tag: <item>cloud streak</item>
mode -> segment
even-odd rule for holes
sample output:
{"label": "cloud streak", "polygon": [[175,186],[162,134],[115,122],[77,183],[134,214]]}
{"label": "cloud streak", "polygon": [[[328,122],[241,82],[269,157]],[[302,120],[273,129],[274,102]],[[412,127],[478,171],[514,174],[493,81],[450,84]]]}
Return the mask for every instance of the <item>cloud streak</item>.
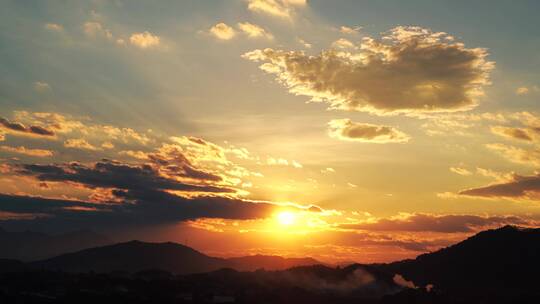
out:
{"label": "cloud streak", "polygon": [[459,192],[460,195],[489,198],[500,198],[515,199],[532,200],[536,201],[540,199],[540,174],[528,176],[524,176],[516,174],[513,174],[509,180],[482,187],[467,189]]}
{"label": "cloud streak", "polygon": [[329,122],[329,135],[334,138],[350,141],[355,141],[369,143],[403,143],[409,141],[410,137],[397,129],[389,126],[377,125],[365,123],[358,123],[354,122],[349,119],[336,119]]}
{"label": "cloud streak", "polygon": [[25,126],[24,124],[17,122],[11,122],[4,118],[0,117],[0,130],[13,134],[18,135],[27,135],[32,136],[53,138],[55,136],[55,132],[51,130],[44,127],[35,125]]}
{"label": "cloud streak", "polygon": [[451,233],[459,233],[472,232],[495,226],[509,225],[531,225],[532,221],[515,216],[488,216],[466,215],[440,215],[417,213],[415,214],[406,214],[390,218],[384,218],[362,223],[350,224],[343,224],[339,227],[345,229],[376,231],[380,232],[384,231],[403,232],[428,232]]}

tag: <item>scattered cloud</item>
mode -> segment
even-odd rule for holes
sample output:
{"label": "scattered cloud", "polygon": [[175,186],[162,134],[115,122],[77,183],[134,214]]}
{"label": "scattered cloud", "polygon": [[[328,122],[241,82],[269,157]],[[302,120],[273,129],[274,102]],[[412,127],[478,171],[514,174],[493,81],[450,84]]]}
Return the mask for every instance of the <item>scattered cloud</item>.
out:
{"label": "scattered cloud", "polygon": [[529,89],[526,87],[520,87],[516,89],[516,94],[519,95],[525,95],[529,93]]}
{"label": "scattered cloud", "polygon": [[224,23],[219,23],[210,28],[210,33],[215,37],[218,39],[223,40],[229,40],[235,37],[236,33],[234,29],[228,25]]}
{"label": "scattered cloud", "polygon": [[237,25],[240,31],[241,31],[245,34],[250,38],[265,38],[270,40],[274,39],[274,36],[269,32],[264,29],[258,25],[247,22],[242,22]]}
{"label": "scattered cloud", "polygon": [[87,141],[85,139],[79,138],[81,139],[69,139],[64,142],[64,147],[69,148],[85,150],[96,151],[101,149],[91,144]]}
{"label": "scattered cloud", "polygon": [[160,37],[151,33],[147,31],[142,32],[134,33],[130,36],[129,40],[131,44],[142,49],[148,49],[153,48],[159,45],[161,41]]}
{"label": "scattered cloud", "polygon": [[492,227],[496,227],[509,224],[514,225],[532,225],[534,221],[514,216],[490,216],[468,215],[441,215],[418,213],[404,213],[393,217],[387,218],[371,219],[368,221],[358,223],[346,224],[342,224],[340,228],[345,229],[375,231],[389,231],[412,232],[429,232],[452,233],[474,232]]}
{"label": "scattered cloud", "polygon": [[51,31],[60,32],[64,31],[64,27],[62,25],[55,23],[47,23],[44,25],[45,29],[46,29]]}
{"label": "scattered cloud", "polygon": [[303,46],[303,47],[307,49],[311,49],[312,48],[312,44],[310,43],[309,43],[303,39],[299,38],[297,38],[297,42]]}
{"label": "scattered cloud", "polygon": [[477,174],[481,175],[482,176],[492,178],[496,180],[498,182],[505,182],[513,179],[514,173],[509,173],[499,172],[489,169],[482,168],[478,167],[476,170]]}
{"label": "scattered cloud", "polygon": [[137,159],[143,160],[147,160],[148,158],[147,153],[146,153],[142,151],[126,150],[124,151],[119,151],[118,154],[128,156]]}
{"label": "scattered cloud", "polygon": [[113,149],[115,147],[113,143],[109,142],[105,142],[101,144],[101,148],[108,149]]}
{"label": "scattered cloud", "polygon": [[531,200],[538,201],[540,198],[540,174],[536,174],[531,176],[524,176],[516,174],[512,174],[511,178],[505,181],[481,187],[464,190],[458,193],[461,195],[490,198],[502,198]]}
{"label": "scattered cloud", "polygon": [[289,160],[282,158],[278,158],[268,157],[266,161],[266,164],[272,166],[291,166],[295,168],[303,168],[303,165],[298,162],[294,160],[289,161]]}
{"label": "scattered cloud", "polygon": [[459,167],[450,167],[449,169],[450,171],[459,175],[466,176],[472,175],[472,172],[465,168]]}
{"label": "scattered cloud", "polygon": [[93,38],[104,37],[108,39],[112,39],[114,37],[113,36],[110,30],[105,28],[101,23],[93,21],[89,21],[89,22],[84,23],[83,28],[86,35]]}
{"label": "scattered cloud", "polygon": [[533,137],[532,136],[528,130],[523,128],[519,128],[500,126],[492,126],[491,129],[492,133],[506,138],[518,140],[523,141],[529,141],[527,142],[533,141]]}
{"label": "scattered cloud", "polygon": [[11,122],[4,118],[0,117],[0,130],[4,132],[16,135],[23,135],[40,137],[44,137],[55,138],[55,132],[51,130],[41,126],[34,125],[26,126],[21,123],[17,122]]}
{"label": "scattered cloud", "polygon": [[39,81],[35,82],[34,83],[34,90],[38,92],[44,92],[50,90],[51,88],[49,84],[45,82]]}
{"label": "scattered cloud", "polygon": [[[52,134],[75,136],[81,137],[87,140],[90,138],[101,141],[105,140],[109,142],[132,143],[138,143],[144,145],[150,144],[151,140],[147,134],[138,132],[130,128],[122,128],[110,125],[94,124],[87,118],[77,119],[57,113],[47,112],[38,112],[16,111],[14,117],[18,120],[31,125],[48,130]],[[3,123],[0,119],[0,125]]]}
{"label": "scattered cloud", "polygon": [[275,74],[278,79],[292,94],[310,96],[312,101],[327,101],[332,108],[361,111],[383,114],[415,112],[445,112],[472,109],[478,102],[477,98],[482,95],[484,86],[489,84],[489,75],[495,64],[486,60],[487,50],[479,48],[466,48],[463,43],[455,42],[453,37],[445,33],[432,31],[418,27],[396,27],[385,36],[378,40],[368,37],[363,38],[358,51],[353,53],[332,50],[324,51],[316,56],[307,55],[303,52],[268,49],[251,51],[242,55],[245,59],[264,63],[259,67],[268,73]]}
{"label": "scattered cloud", "polygon": [[247,0],[248,4],[248,10],[255,12],[288,19],[294,15],[297,8],[305,7],[307,4],[307,0]]}
{"label": "scattered cloud", "polygon": [[0,146],[0,150],[2,150],[8,152],[21,154],[29,156],[40,157],[50,157],[54,155],[53,151],[44,149],[35,149],[27,148],[23,146],[11,147],[13,146]]}
{"label": "scattered cloud", "polygon": [[358,26],[353,27],[345,26],[341,26],[339,29],[340,32],[344,34],[358,34],[362,27]]}
{"label": "scattered cloud", "polygon": [[527,95],[534,92],[535,93],[536,93],[540,92],[540,87],[539,87],[535,85],[534,86],[526,87],[527,86],[518,87],[515,92],[517,96],[518,95],[523,96],[523,95]]}
{"label": "scattered cloud", "polygon": [[340,38],[332,43],[332,47],[334,48],[341,49],[351,49],[355,47],[355,45],[349,40],[344,38]]}
{"label": "scattered cloud", "polygon": [[540,150],[536,149],[527,150],[522,148],[507,145],[498,143],[488,144],[487,143],[486,147],[491,150],[496,152],[508,160],[512,162],[528,165],[536,166],[540,165]]}
{"label": "scattered cloud", "polygon": [[321,173],[325,174],[326,173],[335,173],[335,169],[331,168],[332,167],[328,167],[326,168],[321,170]]}
{"label": "scattered cloud", "polygon": [[408,135],[392,127],[365,123],[359,123],[353,122],[349,119],[336,119],[329,122],[329,134],[331,137],[344,140],[371,143],[400,143],[407,142],[410,138]]}

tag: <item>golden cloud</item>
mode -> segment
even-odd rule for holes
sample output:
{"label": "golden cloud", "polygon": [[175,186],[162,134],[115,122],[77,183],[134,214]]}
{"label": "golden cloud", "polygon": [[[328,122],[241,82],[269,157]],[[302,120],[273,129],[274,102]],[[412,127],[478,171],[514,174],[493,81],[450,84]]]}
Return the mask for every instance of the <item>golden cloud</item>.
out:
{"label": "golden cloud", "polygon": [[240,30],[250,38],[265,38],[270,40],[274,38],[272,34],[261,27],[255,24],[254,24],[247,22],[242,22],[237,25]]}
{"label": "golden cloud", "polygon": [[331,137],[343,140],[374,143],[400,143],[407,142],[410,138],[408,135],[390,126],[377,125],[365,123],[358,123],[354,122],[349,119],[336,119],[329,122],[329,134]]}
{"label": "golden cloud", "polygon": [[450,171],[459,175],[466,176],[472,175],[472,172],[465,168],[459,167],[450,167],[449,169]]}
{"label": "golden cloud", "polygon": [[414,112],[449,112],[470,109],[477,105],[479,96],[483,94],[483,87],[489,84],[489,75],[495,64],[486,60],[487,50],[480,48],[466,48],[463,43],[455,42],[453,37],[441,32],[436,33],[420,27],[396,27],[379,40],[367,37],[362,40],[358,51],[354,52],[337,51],[333,49],[325,51],[313,57],[300,51],[287,51],[270,49],[256,50],[244,54],[243,58],[256,62],[263,62],[260,68],[268,73],[276,75],[278,81],[286,87],[294,94],[308,96],[314,101],[325,101],[333,108],[348,110],[363,111],[379,114],[390,114]]}
{"label": "golden cloud", "polygon": [[519,128],[500,126],[493,126],[495,127],[491,127],[491,131],[495,134],[506,138],[519,140],[524,141],[533,141],[533,138],[529,130],[523,128]]}
{"label": "golden cloud", "polygon": [[85,139],[79,138],[81,139],[69,139],[64,142],[64,147],[69,148],[85,150],[96,151],[101,149],[91,144],[87,141]]}
{"label": "golden cloud", "polygon": [[528,165],[533,165],[537,166],[540,165],[540,150],[536,149],[528,150],[513,146],[506,145],[504,144],[496,143],[494,144],[487,144],[486,147],[491,150],[496,152],[508,160],[512,162]]}
{"label": "golden cloud", "polygon": [[134,33],[130,36],[129,40],[131,44],[140,48],[145,49],[151,48],[155,47],[159,45],[161,41],[160,37],[151,33],[147,31],[146,31],[138,33]]}
{"label": "golden cloud", "polygon": [[234,29],[226,24],[224,23],[219,23],[210,28],[210,32],[212,35],[218,39],[223,40],[229,40],[235,37],[236,33]]}
{"label": "golden cloud", "polygon": [[0,146],[0,149],[7,152],[22,154],[24,155],[38,157],[49,157],[54,155],[53,151],[44,149],[35,149],[27,148],[23,146],[11,147],[13,146]]}
{"label": "golden cloud", "polygon": [[307,0],[248,0],[248,10],[255,12],[283,18],[290,18],[294,15],[296,8],[303,7],[307,5]]}

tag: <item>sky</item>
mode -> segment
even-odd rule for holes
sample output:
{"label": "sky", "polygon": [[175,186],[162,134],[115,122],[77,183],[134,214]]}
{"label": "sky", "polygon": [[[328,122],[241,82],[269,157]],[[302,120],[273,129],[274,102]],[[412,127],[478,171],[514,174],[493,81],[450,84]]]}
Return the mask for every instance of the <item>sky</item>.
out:
{"label": "sky", "polygon": [[540,224],[540,117],[538,102],[540,95],[540,39],[537,1],[390,1],[256,0],[130,1],[116,0],[72,1],[0,1],[0,157],[0,228],[58,233],[90,228],[119,240],[176,241],[216,256],[237,256],[260,253],[288,256],[309,256],[328,262],[383,262],[408,258],[452,244],[482,230],[505,225],[536,226]]}

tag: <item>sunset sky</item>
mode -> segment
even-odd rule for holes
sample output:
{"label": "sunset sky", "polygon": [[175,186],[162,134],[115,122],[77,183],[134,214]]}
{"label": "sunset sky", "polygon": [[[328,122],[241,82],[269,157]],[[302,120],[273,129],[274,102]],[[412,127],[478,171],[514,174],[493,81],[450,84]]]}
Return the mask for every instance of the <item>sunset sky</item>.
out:
{"label": "sunset sky", "polygon": [[379,262],[408,258],[454,243],[480,230],[503,225],[540,226],[540,44],[539,1],[482,1],[228,0],[136,1],[120,0],[28,1],[2,0],[0,9],[0,228],[58,233],[88,228],[119,240],[176,241],[215,256],[238,256],[258,253],[300,257],[309,256],[328,262]]}

